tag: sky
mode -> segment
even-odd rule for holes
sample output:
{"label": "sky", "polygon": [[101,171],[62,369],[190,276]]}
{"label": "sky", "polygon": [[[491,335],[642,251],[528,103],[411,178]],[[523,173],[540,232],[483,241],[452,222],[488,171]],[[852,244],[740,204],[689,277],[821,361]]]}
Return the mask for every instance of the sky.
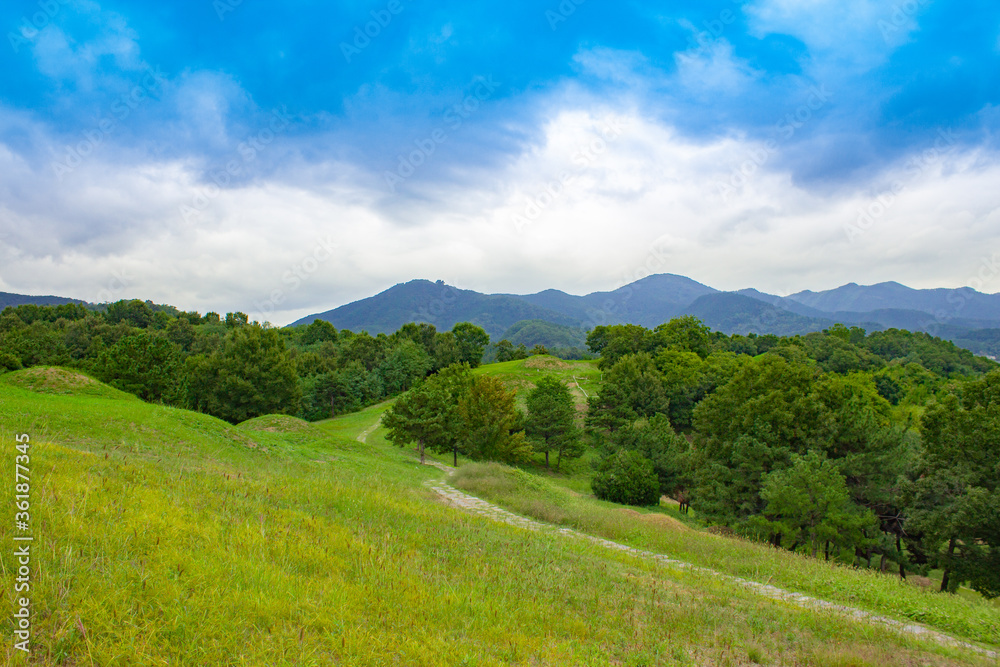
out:
{"label": "sky", "polygon": [[987,293],[1000,292],[1000,9],[995,0],[686,0],[667,3],[591,0],[484,3],[407,0],[266,3],[259,0],[178,0],[169,3],[13,0],[0,13],[0,291],[67,296],[97,302],[137,297],[201,312],[242,310],[255,319],[281,325],[420,277],[489,293],[530,293],[553,287],[577,294],[616,288],[652,273],[679,273],[724,291],[752,287],[777,295],[894,280],[916,288],[971,286]]}

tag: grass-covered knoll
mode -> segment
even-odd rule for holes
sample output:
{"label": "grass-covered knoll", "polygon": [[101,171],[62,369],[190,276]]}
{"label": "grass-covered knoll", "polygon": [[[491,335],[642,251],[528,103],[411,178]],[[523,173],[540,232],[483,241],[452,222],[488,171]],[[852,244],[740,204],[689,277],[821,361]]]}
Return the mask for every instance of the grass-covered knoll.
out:
{"label": "grass-covered knoll", "polygon": [[508,389],[516,392],[519,405],[523,410],[526,396],[534,387],[538,379],[544,375],[553,375],[568,385],[573,393],[575,403],[582,416],[585,410],[587,397],[596,391],[600,384],[602,374],[595,361],[566,361],[550,355],[535,355],[525,359],[484,365],[472,371],[474,375],[483,374],[500,378]]}
{"label": "grass-covered knoll", "polygon": [[[987,664],[969,653],[917,641],[833,615],[812,612],[760,598],[739,587],[699,573],[671,570],[557,534],[539,534],[495,523],[442,505],[422,482],[442,475],[437,469],[415,465],[410,452],[387,446],[376,430],[363,446],[355,438],[374,424],[378,410],[319,425],[319,431],[248,431],[206,416],[136,401],[35,393],[0,382],[0,451],[12,458],[15,432],[31,434],[33,566],[33,664],[96,665],[511,665],[624,665],[794,663],[850,665]],[[3,587],[9,605],[15,571],[10,549],[0,550]],[[27,662],[8,639],[0,652],[8,665]],[[12,525],[0,521],[0,540],[10,545]],[[0,501],[12,507],[12,484],[4,484]],[[0,619],[5,638],[12,635],[9,615]]]}
{"label": "grass-covered knoll", "polygon": [[[943,594],[906,584],[895,577],[828,563],[762,544],[687,529],[673,519],[654,513],[630,511],[560,487],[541,477],[494,463],[465,465],[451,478],[454,486],[519,513],[660,553],[724,573],[764,582],[904,620],[917,621],[969,640],[995,645],[1000,644],[1000,610],[988,602]],[[645,521],[636,519],[643,514],[648,517]]]}
{"label": "grass-covered knoll", "polygon": [[34,367],[27,369],[0,375],[0,383],[37,393],[67,395],[127,400],[136,400],[135,396],[115,389],[78,371],[57,367]]}

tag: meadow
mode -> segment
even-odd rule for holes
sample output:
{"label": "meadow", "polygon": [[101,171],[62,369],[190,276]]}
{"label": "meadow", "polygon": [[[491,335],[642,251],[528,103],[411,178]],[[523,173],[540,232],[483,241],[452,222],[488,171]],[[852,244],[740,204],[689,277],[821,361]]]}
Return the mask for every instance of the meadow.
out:
{"label": "meadow", "polygon": [[[16,433],[31,436],[32,653],[14,650],[12,618],[3,618],[6,664],[125,665],[550,665],[772,664],[895,665],[995,664],[968,650],[940,645],[838,615],[763,598],[732,582],[701,571],[671,568],[563,535],[514,528],[443,505],[424,482],[443,478],[441,470],[418,464],[412,451],[386,445],[381,429],[370,431],[387,404],[318,424],[269,415],[234,426],[202,414],[145,403],[73,372],[38,368],[0,375],[0,450],[12,469]],[[719,569],[768,576],[785,566],[797,577],[836,580],[829,587],[854,586],[863,579],[791,555],[786,558],[600,504],[522,472],[469,465],[455,483],[512,506],[517,495],[565,513],[544,518],[602,534],[617,515],[616,539],[668,550]],[[969,639],[997,643],[997,614],[984,604],[927,597],[927,623]],[[891,616],[907,617],[906,610],[861,588],[836,594]],[[11,548],[0,551],[4,595],[12,607],[15,569]],[[13,508],[14,482],[9,475],[1,491],[5,506]],[[13,510],[9,521],[0,522],[0,539],[11,546]]]}

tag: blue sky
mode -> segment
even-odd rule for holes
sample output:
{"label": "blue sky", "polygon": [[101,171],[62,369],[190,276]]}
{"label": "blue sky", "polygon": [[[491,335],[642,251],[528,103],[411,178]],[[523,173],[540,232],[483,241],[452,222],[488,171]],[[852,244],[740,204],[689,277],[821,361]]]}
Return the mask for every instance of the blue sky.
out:
{"label": "blue sky", "polygon": [[240,310],[280,324],[419,277],[492,292],[527,292],[554,287],[577,293],[616,287],[651,272],[678,272],[723,290],[751,286],[778,293],[895,279],[916,287],[970,285],[987,292],[1000,291],[992,254],[1000,251],[998,140],[1000,89],[1000,8],[995,2],[772,0],[658,3],[586,1],[481,4],[395,0],[332,3],[211,0],[150,3],[52,1],[8,3],[0,15],[5,41],[0,53],[0,290],[96,299],[141,297],[202,310]]}

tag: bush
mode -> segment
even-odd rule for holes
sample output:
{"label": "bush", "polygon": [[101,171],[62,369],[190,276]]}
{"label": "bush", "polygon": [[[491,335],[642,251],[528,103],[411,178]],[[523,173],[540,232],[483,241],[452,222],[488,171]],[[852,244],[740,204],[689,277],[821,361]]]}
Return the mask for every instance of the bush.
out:
{"label": "bush", "polygon": [[606,458],[602,463],[598,473],[592,481],[592,490],[599,499],[630,505],[645,506],[658,504],[660,495],[659,482],[651,461],[636,451],[620,450],[615,454]]}

